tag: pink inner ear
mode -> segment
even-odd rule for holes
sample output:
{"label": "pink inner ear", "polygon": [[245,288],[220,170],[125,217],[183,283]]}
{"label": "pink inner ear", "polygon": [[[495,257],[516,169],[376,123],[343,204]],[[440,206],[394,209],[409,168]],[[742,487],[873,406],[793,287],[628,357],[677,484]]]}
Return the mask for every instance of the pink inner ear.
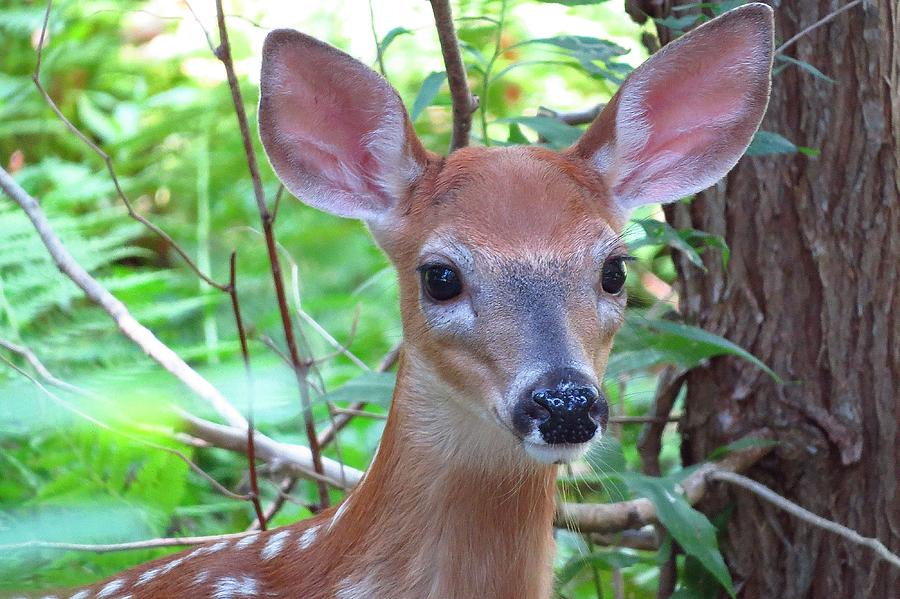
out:
{"label": "pink inner ear", "polygon": [[389,137],[392,132],[383,130],[391,121],[387,114],[372,107],[388,104],[394,99],[367,84],[358,74],[340,68],[325,57],[288,53],[280,69],[283,76],[273,105],[278,137],[291,145],[297,160],[315,169],[343,192],[381,195],[383,191],[376,183],[381,165],[373,153],[371,141],[381,136]]}
{"label": "pink inner ear", "polygon": [[372,222],[385,216],[423,170],[427,155],[413,133],[401,101],[389,84],[363,64],[334,48],[296,31],[276,30],[269,34],[264,46],[259,114],[260,136],[273,167],[287,188],[305,202],[338,215],[359,218]]}
{"label": "pink inner ear", "polygon": [[763,13],[757,18],[734,17],[704,26],[660,51],[628,79],[620,93],[615,129],[615,145],[612,159],[597,159],[600,164],[605,161],[615,197],[623,207],[630,208],[644,203],[673,201],[707,187],[726,174],[745,150],[762,117],[768,97],[768,84],[771,61],[771,38],[770,15]]}

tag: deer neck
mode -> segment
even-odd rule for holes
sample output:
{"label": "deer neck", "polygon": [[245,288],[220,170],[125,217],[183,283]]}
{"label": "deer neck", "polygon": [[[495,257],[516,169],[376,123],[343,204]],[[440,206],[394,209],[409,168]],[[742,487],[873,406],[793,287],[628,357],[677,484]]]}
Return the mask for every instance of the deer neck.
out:
{"label": "deer neck", "polygon": [[530,599],[549,596],[553,547],[552,522],[555,504],[555,467],[529,464],[512,436],[485,422],[472,422],[473,416],[451,398],[440,404],[416,391],[422,385],[405,380],[402,365],[392,407],[377,455],[363,481],[337,513],[332,526],[347,542],[347,562],[354,570],[338,583],[347,590],[346,596],[389,597],[511,597]]}

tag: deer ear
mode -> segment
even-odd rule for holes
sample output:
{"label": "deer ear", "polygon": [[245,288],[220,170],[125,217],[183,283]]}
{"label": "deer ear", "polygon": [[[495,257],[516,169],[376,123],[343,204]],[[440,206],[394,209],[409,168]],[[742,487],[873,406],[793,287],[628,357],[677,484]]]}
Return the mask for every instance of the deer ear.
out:
{"label": "deer ear", "polygon": [[773,10],[764,4],[754,3],[740,7],[712,20],[664,47],[631,74],[614,97],[578,142],[566,152],[588,161],[606,180],[616,202],[624,213],[641,204],[670,202],[707,188],[727,173],[744,153],[761,121],[768,102],[773,51]]}
{"label": "deer ear", "polygon": [[259,131],[264,148],[275,171],[288,190],[306,203],[337,215],[377,222],[386,218],[424,171],[428,156],[416,136],[400,98],[386,81],[366,66],[335,48],[293,30],[282,29],[269,32],[263,48],[259,113]]}

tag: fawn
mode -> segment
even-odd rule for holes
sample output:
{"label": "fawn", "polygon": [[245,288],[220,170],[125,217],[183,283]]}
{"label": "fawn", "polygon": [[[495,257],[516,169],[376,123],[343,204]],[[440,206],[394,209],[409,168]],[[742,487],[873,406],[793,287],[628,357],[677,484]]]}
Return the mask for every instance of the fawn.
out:
{"label": "fawn", "polygon": [[631,208],[648,203],[670,202],[708,187],[732,169],[757,131],[768,101],[773,43],[773,11],[764,4],[749,4],[721,15],[665,47],[632,73],[578,142],[560,154],[541,147],[468,147],[442,158],[422,147],[398,95],[383,78],[347,54],[294,30],[271,31],[263,48],[259,132],[273,168],[288,189],[306,203],[339,216],[362,219],[398,270],[404,339],[394,399],[378,452],[364,479],[341,506],[289,527],[203,546],[157,560],[65,596],[77,599],[288,597],[309,599],[420,598],[542,598],[551,595],[556,464],[576,460],[605,429],[609,411],[599,385],[625,306],[626,250],[620,235]]}

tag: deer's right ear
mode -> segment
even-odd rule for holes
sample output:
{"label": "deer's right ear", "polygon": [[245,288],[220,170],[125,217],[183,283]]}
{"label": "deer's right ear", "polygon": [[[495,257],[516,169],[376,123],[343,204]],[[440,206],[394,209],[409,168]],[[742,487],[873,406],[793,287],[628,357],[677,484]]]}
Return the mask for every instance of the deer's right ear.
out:
{"label": "deer's right ear", "polygon": [[335,48],[293,30],[273,30],[266,38],[263,50],[259,112],[259,131],[264,148],[275,171],[288,190],[306,203],[331,213],[376,223],[386,218],[408,190],[423,173],[428,156],[415,134],[400,98],[385,80],[366,66]]}
{"label": "deer's right ear", "polygon": [[773,11],[766,4],[751,3],[730,11],[665,46],[631,74],[614,97],[584,135],[568,152],[585,160],[606,179],[617,207],[624,213],[642,204],[671,202],[709,187],[727,173],[744,153],[760,123],[768,103],[773,52]]}

